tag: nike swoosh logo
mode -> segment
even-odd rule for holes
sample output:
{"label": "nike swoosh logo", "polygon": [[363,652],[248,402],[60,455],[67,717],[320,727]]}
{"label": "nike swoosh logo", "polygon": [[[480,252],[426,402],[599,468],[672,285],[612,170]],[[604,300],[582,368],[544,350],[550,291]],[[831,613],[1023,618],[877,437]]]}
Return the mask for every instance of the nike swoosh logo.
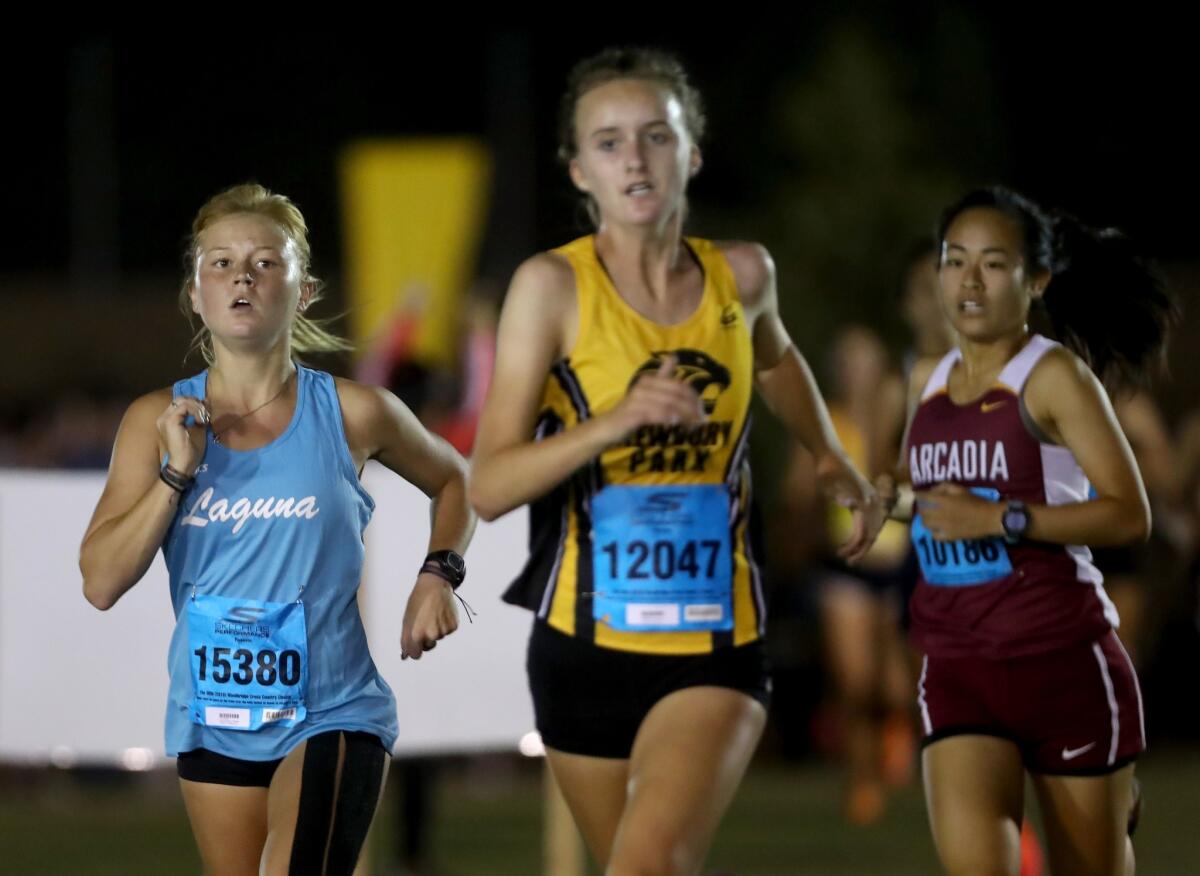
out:
{"label": "nike swoosh logo", "polygon": [[1002,400],[997,402],[989,403],[981,403],[981,410],[984,414],[992,411],[1007,404],[1007,401]]}
{"label": "nike swoosh logo", "polygon": [[1089,744],[1075,749],[1062,748],[1061,756],[1064,761],[1073,759],[1089,751],[1096,746],[1096,741]]}

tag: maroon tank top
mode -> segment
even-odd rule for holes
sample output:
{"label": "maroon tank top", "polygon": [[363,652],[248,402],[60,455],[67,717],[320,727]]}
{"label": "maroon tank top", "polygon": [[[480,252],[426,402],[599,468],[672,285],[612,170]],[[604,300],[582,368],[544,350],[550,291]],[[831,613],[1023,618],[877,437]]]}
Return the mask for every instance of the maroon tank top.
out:
{"label": "maroon tank top", "polygon": [[[1118,624],[1116,613],[1103,588],[1102,577],[1087,548],[1026,541],[1008,547],[1001,538],[964,542],[934,542],[918,518],[911,531],[921,565],[921,575],[911,600],[911,639],[923,654],[942,657],[975,656],[1002,658],[1039,653],[1094,639]],[[922,492],[941,483],[957,483],[1001,503],[1013,498],[1040,505],[1056,505],[1089,500],[1089,483],[1070,451],[1043,437],[1024,409],[1022,393],[1029,374],[1055,343],[1037,334],[1003,369],[996,384],[981,397],[963,406],[952,402],[947,391],[948,376],[962,354],[955,348],[939,362],[927,383],[909,430],[905,448],[919,513]]]}

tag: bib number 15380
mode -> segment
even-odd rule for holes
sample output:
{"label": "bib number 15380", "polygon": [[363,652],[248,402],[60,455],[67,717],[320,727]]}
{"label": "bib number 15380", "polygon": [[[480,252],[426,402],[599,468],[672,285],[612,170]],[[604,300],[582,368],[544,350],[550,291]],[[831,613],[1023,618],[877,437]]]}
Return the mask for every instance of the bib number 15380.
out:
{"label": "bib number 15380", "polygon": [[205,645],[194,650],[193,654],[199,658],[198,677],[201,682],[209,680],[218,684],[233,683],[244,686],[256,682],[260,685],[269,686],[280,683],[286,686],[294,686],[299,683],[301,676],[301,656],[299,651],[291,649],[280,651],[264,649],[255,652],[245,648],[233,649],[226,647],[209,647]]}

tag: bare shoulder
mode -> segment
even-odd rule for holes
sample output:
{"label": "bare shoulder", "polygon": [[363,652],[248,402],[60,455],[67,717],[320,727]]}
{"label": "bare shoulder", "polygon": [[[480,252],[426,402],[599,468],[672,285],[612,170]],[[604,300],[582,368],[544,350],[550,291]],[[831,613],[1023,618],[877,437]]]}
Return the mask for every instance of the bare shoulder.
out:
{"label": "bare shoulder", "polygon": [[156,472],[165,449],[161,442],[157,421],[170,406],[173,398],[172,387],[167,387],[144,394],[130,403],[121,421],[114,444],[113,454],[109,469],[109,490],[132,478],[139,483]]}
{"label": "bare shoulder", "polygon": [[368,459],[374,459],[419,488],[429,496],[435,494],[450,473],[465,469],[465,463],[447,442],[428,431],[406,404],[388,389],[343,378],[335,378],[347,441],[355,467],[360,470]]}
{"label": "bare shoulder", "polygon": [[152,438],[156,445],[158,441],[157,420],[170,405],[173,399],[173,387],[164,387],[140,396],[130,403],[123,418],[118,432],[119,440],[123,439],[127,440],[133,435]]}
{"label": "bare shoulder", "polygon": [[1037,362],[1030,373],[1025,390],[1026,403],[1032,411],[1032,405],[1042,401],[1052,401],[1060,392],[1073,390],[1096,391],[1106,395],[1098,379],[1085,362],[1077,355],[1063,346],[1057,346],[1047,351]]}
{"label": "bare shoulder", "polygon": [[173,399],[173,387],[169,386],[157,389],[140,396],[132,401],[127,409],[126,418],[142,419],[148,417],[154,421],[170,405]]}
{"label": "bare shoulder", "polygon": [[1026,409],[1035,422],[1057,443],[1062,443],[1064,431],[1063,426],[1078,421],[1100,422],[1107,419],[1116,429],[1116,420],[1108,394],[1098,379],[1083,360],[1064,347],[1057,347],[1048,351],[1035,365],[1026,383],[1023,396]]}
{"label": "bare shoulder", "polygon": [[555,252],[540,252],[525,260],[516,270],[509,286],[501,313],[499,329],[500,356],[511,359],[512,355],[531,354],[540,359],[544,354],[552,359],[568,354],[574,345],[578,331],[576,284],[574,269],[567,257]]}
{"label": "bare shoulder", "polygon": [[519,265],[512,278],[506,303],[515,297],[522,302],[529,298],[531,303],[542,308],[560,306],[573,300],[575,285],[574,271],[569,260],[561,254],[547,251],[538,253],[528,258]]}
{"label": "bare shoulder", "polygon": [[347,440],[355,456],[372,454],[379,425],[386,419],[390,408],[404,404],[385,388],[361,383],[351,379],[335,376],[334,379]]}
{"label": "bare shoulder", "polygon": [[334,376],[335,387],[345,417],[349,411],[358,414],[376,409],[382,402],[382,393],[386,391],[380,387],[361,383],[355,380],[338,376]]}
{"label": "bare shoulder", "polygon": [[768,250],[760,243],[745,241],[718,241],[714,243],[725,257],[735,278],[740,298],[744,307],[751,310],[755,309],[763,304],[765,300],[774,295],[775,264]]}

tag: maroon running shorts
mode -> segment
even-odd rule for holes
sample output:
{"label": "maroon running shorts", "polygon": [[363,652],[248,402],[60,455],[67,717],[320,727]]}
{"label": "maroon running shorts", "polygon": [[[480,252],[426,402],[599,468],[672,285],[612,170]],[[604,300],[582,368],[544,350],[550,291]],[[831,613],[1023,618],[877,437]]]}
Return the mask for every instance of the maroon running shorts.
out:
{"label": "maroon running shorts", "polygon": [[925,657],[918,697],[924,732],[923,746],[954,735],[981,734],[1009,739],[1019,747],[1025,767],[1032,772],[1056,775],[1101,775],[1113,772],[1134,760],[1145,748],[1144,723],[1140,691],[1134,669],[1115,632],[1109,631],[1096,641],[1036,655],[1005,659]]}

